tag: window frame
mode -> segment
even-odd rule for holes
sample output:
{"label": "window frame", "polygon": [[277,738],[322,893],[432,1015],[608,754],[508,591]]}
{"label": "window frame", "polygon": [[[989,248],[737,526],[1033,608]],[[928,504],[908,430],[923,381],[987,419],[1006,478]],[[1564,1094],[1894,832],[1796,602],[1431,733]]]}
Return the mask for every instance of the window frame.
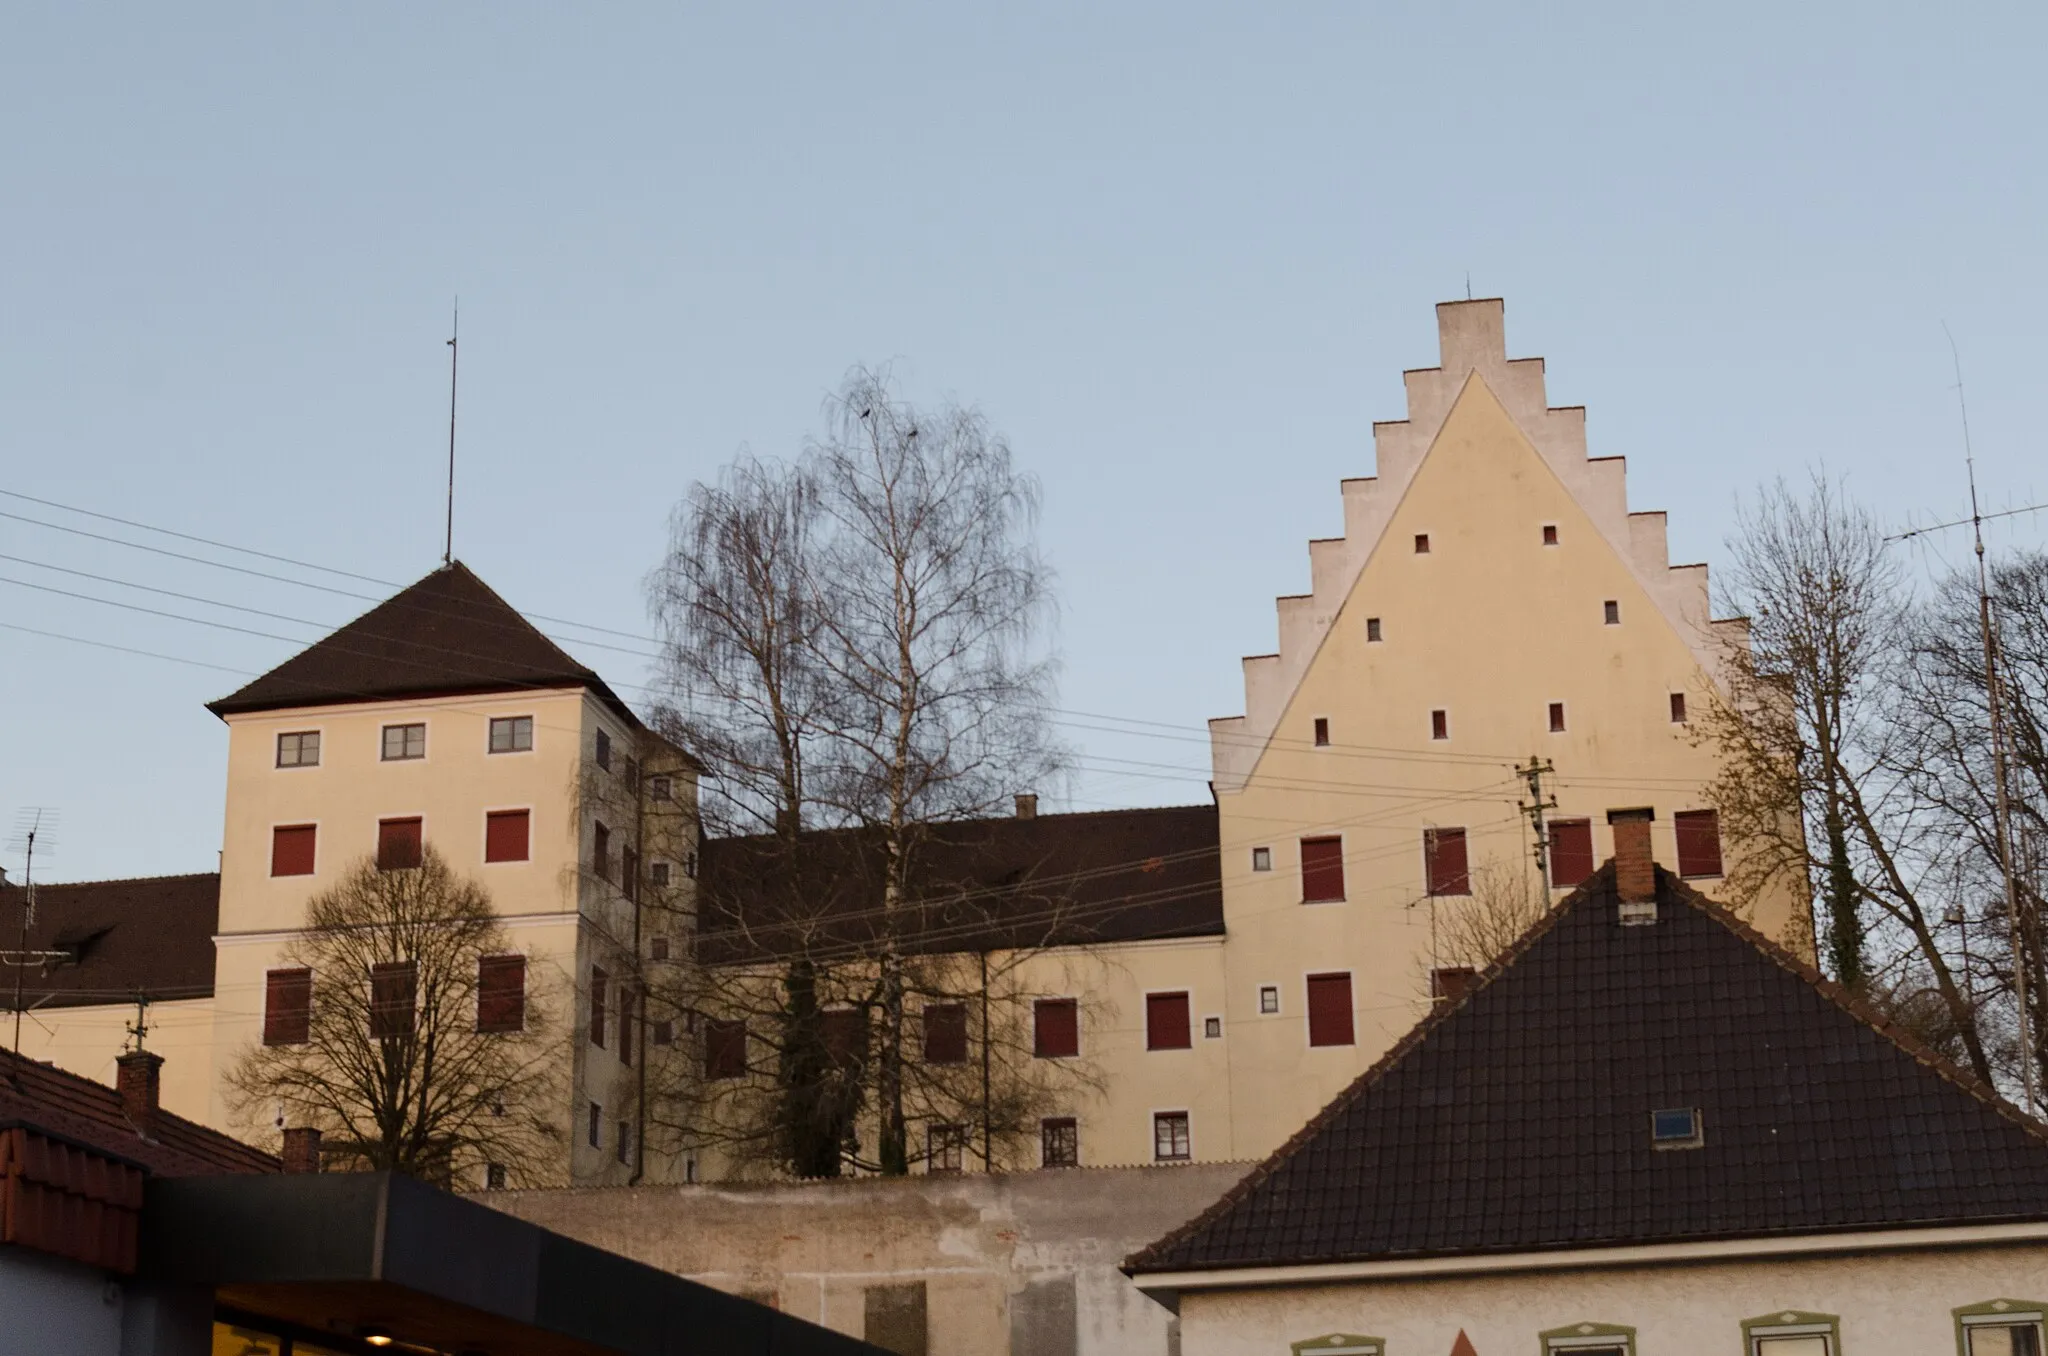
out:
{"label": "window frame", "polygon": [[1554,548],[1560,546],[1560,536],[1559,525],[1554,522],[1541,523],[1541,545],[1547,548]]}
{"label": "window frame", "polygon": [[[1472,895],[1472,875],[1468,826],[1426,825],[1423,830],[1421,844],[1424,857],[1424,897],[1429,899],[1446,898],[1466,898]],[[1464,860],[1464,871],[1446,884],[1462,880],[1463,889],[1440,888],[1436,879],[1436,857],[1443,834],[1457,834]]]}
{"label": "window frame", "polygon": [[1579,1351],[1620,1349],[1625,1356],[1636,1356],[1636,1329],[1631,1326],[1591,1322],[1581,1322],[1543,1331],[1538,1334],[1544,1356]]}
{"label": "window frame", "polygon": [[[1192,1049],[1194,1045],[1192,995],[1189,989],[1149,991],[1144,992],[1146,1019],[1145,1023],[1146,1053]],[[1166,1002],[1179,999],[1181,1043],[1175,1044],[1161,1044],[1157,1038],[1163,1032],[1155,1025],[1153,1007],[1155,1000]],[[1169,1036],[1172,1031],[1164,1031]]]}
{"label": "window frame", "polygon": [[[1080,1166],[1079,1151],[1078,1116],[1041,1117],[1040,1121],[1041,1137],[1041,1168],[1071,1168]],[[1050,1141],[1050,1135],[1063,1130],[1067,1137],[1070,1155],[1061,1161],[1054,1161],[1047,1151]]]}
{"label": "window frame", "polygon": [[[523,865],[532,861],[532,829],[533,807],[528,805],[487,808],[484,812],[484,835],[482,860],[485,865]],[[525,825],[521,854],[516,857],[492,857],[492,825],[494,821],[514,816],[524,817]]]}
{"label": "window frame", "polygon": [[[275,770],[295,770],[320,767],[324,745],[324,726],[308,730],[281,731],[276,734],[273,766]],[[298,748],[301,756],[298,761],[288,762],[284,761],[285,742],[288,738],[300,741]],[[308,738],[314,742],[313,757],[309,762],[303,759],[304,743]]]}
{"label": "window frame", "polygon": [[[373,858],[378,872],[419,869],[423,863],[426,844],[424,820],[424,815],[419,813],[380,815],[376,821],[377,831],[373,852]],[[415,860],[408,863],[387,865],[384,851],[386,826],[416,825],[417,835]]]}
{"label": "window frame", "polygon": [[610,1002],[611,976],[605,968],[593,964],[590,968],[587,993],[586,1018],[586,1033],[589,1044],[598,1049],[606,1048]]}
{"label": "window frame", "polygon": [[[1078,996],[1048,995],[1033,998],[1033,1016],[1034,1058],[1055,1059],[1080,1058],[1082,1053],[1081,1026],[1079,1018]],[[1073,1051],[1065,1053],[1044,1053],[1040,1027],[1040,1009],[1062,1006],[1072,1013],[1073,1041]]]}
{"label": "window frame", "polygon": [[[747,1077],[748,1033],[745,1019],[726,1019],[708,1018],[704,1024],[704,1048],[703,1077],[706,1082],[739,1080]],[[713,1056],[734,1051],[737,1068],[730,1072],[720,1072],[728,1067],[723,1061],[715,1061]],[[729,1046],[718,1046],[714,1042],[734,1042]]]}
{"label": "window frame", "polygon": [[[380,763],[425,761],[428,756],[428,745],[427,722],[423,720],[391,723],[380,726]],[[400,753],[395,756],[390,752],[390,739],[393,732],[404,732],[414,730],[419,731],[419,753],[404,752],[410,745],[410,738],[402,739]]]}
{"label": "window frame", "polygon": [[966,1124],[934,1121],[926,1124],[926,1158],[925,1169],[927,1174],[957,1175],[964,1172],[970,1136]]}
{"label": "window frame", "polygon": [[[481,955],[477,958],[477,1007],[476,1030],[478,1034],[514,1034],[526,1031],[527,991],[529,959],[525,953],[506,952]],[[509,971],[515,961],[517,965],[518,981],[516,994],[490,992],[486,976],[487,970]],[[501,1004],[509,1012],[516,1004],[516,1015],[494,1015],[487,1021],[486,1010],[487,1000]]]}
{"label": "window frame", "polygon": [[[266,1047],[285,1047],[309,1044],[313,1000],[314,970],[306,966],[290,966],[265,970],[264,1009],[259,1043]],[[295,1011],[273,1002],[285,988],[297,989],[304,1004]]]}
{"label": "window frame", "polygon": [[[1155,1109],[1151,1114],[1153,1133],[1154,1162],[1193,1162],[1192,1145],[1192,1113],[1186,1108]],[[1177,1154],[1159,1154],[1161,1125],[1176,1118],[1180,1121],[1180,1134],[1177,1139],[1170,1138],[1169,1143],[1181,1146],[1184,1151]]]}
{"label": "window frame", "polygon": [[[920,1008],[920,1033],[919,1052],[923,1063],[932,1066],[945,1067],[968,1064],[972,1045],[967,1005],[964,1001],[947,1002],[927,1002]],[[938,1033],[946,1042],[940,1053],[951,1057],[935,1057],[933,1053],[934,1035],[934,1014],[942,1014],[942,1026]],[[952,1039],[956,1033],[951,1027],[957,1022],[957,1054],[953,1054]]]}
{"label": "window frame", "polygon": [[1383,618],[1376,616],[1366,618],[1366,632],[1365,639],[1367,644],[1379,644],[1384,643],[1383,628]]}
{"label": "window frame", "polygon": [[1430,532],[1413,532],[1413,555],[1427,555],[1432,553],[1432,544]]}
{"label": "window frame", "polygon": [[1384,1340],[1378,1337],[1341,1333],[1333,1333],[1296,1342],[1289,1345],[1290,1356],[1384,1356]]}
{"label": "window frame", "polygon": [[1451,737],[1448,708],[1435,708],[1430,711],[1430,740],[1435,741],[1449,741]]}
{"label": "window frame", "polygon": [[[1355,1047],[1357,1043],[1356,994],[1353,970],[1325,971],[1303,974],[1304,1009],[1304,1034],[1307,1049],[1337,1049]],[[1318,1040],[1315,1020],[1316,1006],[1311,997],[1319,980],[1327,984],[1342,979],[1345,1000],[1343,1040]]]}
{"label": "window frame", "polygon": [[[1696,1149],[1704,1146],[1704,1121],[1702,1109],[1695,1106],[1654,1108],[1649,1112],[1652,1149],[1660,1151],[1674,1151]],[[1681,1113],[1689,1113],[1691,1132],[1683,1136],[1667,1136],[1659,1134],[1658,1117]]]}
{"label": "window frame", "polygon": [[646,781],[646,797],[652,802],[665,803],[674,801],[674,776],[669,773],[648,774]]}
{"label": "window frame", "polygon": [[613,740],[609,731],[601,727],[595,730],[593,744],[593,761],[599,769],[608,772],[612,771],[612,748]]}
{"label": "window frame", "polygon": [[1610,626],[1621,626],[1621,614],[1620,603],[1618,599],[1604,599],[1602,605],[1603,625]]}
{"label": "window frame", "polygon": [[1568,732],[1568,710],[1566,701],[1552,701],[1547,704],[1547,715],[1548,733],[1556,734]]}
{"label": "window frame", "polygon": [[[419,1011],[419,979],[417,958],[373,964],[370,969],[369,1035],[372,1040],[406,1040],[417,1036]],[[390,982],[384,985],[384,994],[379,993],[380,981],[400,981],[404,981],[403,1010]]]}
{"label": "window frame", "polygon": [[588,1103],[587,1120],[587,1140],[590,1148],[602,1149],[602,1132],[603,1116],[602,1103],[591,1099]]}
{"label": "window frame", "polygon": [[1326,716],[1314,716],[1312,720],[1312,748],[1331,748],[1331,733],[1330,718]]}
{"label": "window frame", "polygon": [[[1555,890],[1576,889],[1598,869],[1598,857],[1593,838],[1593,823],[1590,817],[1577,816],[1552,819],[1546,825],[1546,857],[1549,870],[1549,888]],[[1577,879],[1567,882],[1559,877],[1558,867],[1561,830],[1575,831],[1582,827],[1585,833],[1585,853],[1582,860],[1585,870]]]}
{"label": "window frame", "polygon": [[1673,691],[1668,694],[1668,707],[1671,725],[1685,725],[1690,723],[1688,710],[1687,695],[1685,691]]}
{"label": "window frame", "polygon": [[1970,1356],[1969,1329],[1976,1327],[2013,1327],[2031,1324],[2036,1328],[2038,1343],[2042,1351],[2048,1352],[2048,1300],[2020,1300],[2008,1298],[1998,1298],[1952,1309],[1958,1356]]}
{"label": "window frame", "polygon": [[[531,714],[494,716],[488,718],[486,736],[486,756],[498,756],[510,754],[534,753],[536,722]],[[512,742],[505,748],[497,748],[497,732],[502,725],[512,729]],[[522,721],[524,725],[525,744],[521,746],[517,741]]]}
{"label": "window frame", "polygon": [[[1278,983],[1266,984],[1261,983],[1258,987],[1259,1016],[1281,1015],[1281,987]],[[1270,1008],[1265,1005],[1269,995],[1273,1001]]]}
{"label": "window frame", "polygon": [[[272,823],[271,828],[271,846],[269,866],[270,879],[294,879],[318,875],[320,837],[320,824],[317,820],[312,822]],[[305,832],[310,834],[313,847],[307,870],[279,872],[278,867],[278,834],[282,832]]]}
{"label": "window frame", "polygon": [[[1675,853],[1680,878],[1686,880],[1720,879],[1725,877],[1725,849],[1718,821],[1718,811],[1715,807],[1674,811],[1672,818],[1675,844],[1685,845],[1689,833],[1697,833],[1687,826],[1704,823],[1712,825],[1715,870],[1709,871],[1688,870],[1686,855],[1681,846]],[[1703,864],[1695,860],[1692,865]]]}
{"label": "window frame", "polygon": [[1251,865],[1250,870],[1254,873],[1269,873],[1273,870],[1272,861],[1272,852],[1270,846],[1256,846],[1251,849]]}
{"label": "window frame", "polygon": [[1827,1346],[1827,1356],[1841,1356],[1841,1347],[1838,1315],[1794,1310],[1782,1310],[1741,1321],[1745,1356],[1767,1356],[1762,1344],[1771,1338],[1825,1337]]}
{"label": "window frame", "polygon": [[[1340,832],[1333,834],[1313,834],[1300,837],[1297,841],[1301,902],[1305,905],[1347,902],[1348,889],[1345,870],[1344,835]],[[1337,889],[1335,894],[1311,895],[1310,888],[1309,850],[1313,844],[1318,850],[1334,844],[1334,865]],[[1318,866],[1318,871],[1327,871],[1330,864],[1324,863]]]}

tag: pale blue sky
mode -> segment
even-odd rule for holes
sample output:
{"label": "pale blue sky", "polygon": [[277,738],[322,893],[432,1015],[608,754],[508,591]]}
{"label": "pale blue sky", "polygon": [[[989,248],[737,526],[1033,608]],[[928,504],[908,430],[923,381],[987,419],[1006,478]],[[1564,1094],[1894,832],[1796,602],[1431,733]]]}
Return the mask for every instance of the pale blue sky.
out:
{"label": "pale blue sky", "polygon": [[[1633,506],[1670,509],[1674,558],[1721,560],[1736,491],[1824,455],[1889,520],[1944,518],[1966,507],[1944,319],[1962,347],[1982,481],[2000,506],[2048,496],[2038,418],[2044,362],[2048,6],[1315,6],[14,5],[0,30],[0,488],[401,582],[432,568],[440,551],[449,299],[462,295],[464,373],[457,553],[524,609],[644,633],[640,580],[661,552],[667,505],[744,443],[768,454],[796,447],[848,364],[896,359],[912,392],[979,402],[1045,484],[1044,544],[1063,577],[1064,707],[1183,726],[1184,741],[1070,731],[1087,752],[1074,806],[1203,798],[1201,720],[1242,709],[1238,656],[1273,647],[1272,598],[1307,586],[1305,540],[1339,530],[1337,480],[1371,471],[1370,421],[1402,416],[1400,370],[1435,362],[1433,303],[1466,293],[1505,296],[1511,353],[1547,357],[1552,402],[1587,405],[1593,453],[1628,455]],[[225,730],[201,706],[238,677],[0,629],[0,815],[37,803],[63,812],[48,879],[211,869],[219,841]],[[359,604],[0,518],[0,553],[333,625]],[[0,584],[0,622],[258,671],[294,646]],[[319,631],[5,562],[0,575],[311,640]],[[0,511],[189,550],[172,541],[2,498]],[[640,658],[581,645],[575,652],[624,684],[646,679]],[[2048,522],[2020,517],[1994,540],[2038,543]]]}

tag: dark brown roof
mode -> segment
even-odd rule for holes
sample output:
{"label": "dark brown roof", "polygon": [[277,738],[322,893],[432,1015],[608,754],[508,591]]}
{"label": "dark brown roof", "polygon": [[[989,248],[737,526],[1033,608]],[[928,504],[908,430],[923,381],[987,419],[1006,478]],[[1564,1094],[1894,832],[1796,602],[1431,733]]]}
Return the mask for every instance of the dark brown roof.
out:
{"label": "dark brown roof", "polygon": [[[918,852],[917,914],[907,928],[914,948],[936,952],[1221,935],[1223,931],[1217,813],[1213,804],[967,821],[933,825]],[[862,829],[806,833],[797,867],[779,860],[774,841],[764,838],[710,839],[703,845],[699,898],[701,955],[712,962],[748,959],[795,950],[797,935],[856,949],[880,935],[882,850],[878,837]]]}
{"label": "dark brown roof", "polygon": [[[1215,1207],[1129,1260],[1132,1272],[1261,1267],[2048,1218],[2048,1132],[1932,1054],[1867,1019],[1827,981],[1661,870],[1659,920],[1644,927],[1618,923],[1611,863],[1544,920],[1458,1004],[1424,1022]],[[1700,1148],[1658,1151],[1650,1142],[1652,1111],[1698,1107],[1705,1140]]]}
{"label": "dark brown roof", "polygon": [[86,1078],[0,1051],[0,1124],[23,1125],[136,1164],[158,1176],[191,1176],[230,1173],[273,1173],[280,1170],[278,1159],[216,1131],[160,1109],[145,1136],[126,1116],[118,1090]]}
{"label": "dark brown roof", "polygon": [[242,688],[207,705],[217,715],[292,707],[535,688],[586,687],[637,727],[638,719],[595,672],[578,663],[545,636],[459,561],[440,568]]}
{"label": "dark brown roof", "polygon": [[[218,920],[219,875],[203,874],[36,886],[36,920],[29,937],[29,951],[50,953],[22,974],[23,1007],[32,1009],[132,1002],[138,995],[160,1000],[211,996],[214,984],[214,935]],[[11,950],[20,925],[23,890],[17,883],[0,888],[0,930]],[[14,976],[8,973],[0,987],[0,1007],[14,1008]]]}

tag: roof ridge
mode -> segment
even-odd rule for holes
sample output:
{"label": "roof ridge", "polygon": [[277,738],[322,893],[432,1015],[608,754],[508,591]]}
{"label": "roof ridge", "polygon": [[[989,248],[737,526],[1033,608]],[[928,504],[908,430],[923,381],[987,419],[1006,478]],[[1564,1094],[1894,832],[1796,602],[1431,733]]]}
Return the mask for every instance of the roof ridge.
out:
{"label": "roof ridge", "polygon": [[[212,879],[218,880],[221,874],[219,870],[205,872],[178,872],[132,877],[102,878],[84,880],[42,881],[37,882],[37,889],[51,889],[77,887],[151,883],[169,881]],[[26,886],[20,881],[8,879],[1,888],[22,889]]]}

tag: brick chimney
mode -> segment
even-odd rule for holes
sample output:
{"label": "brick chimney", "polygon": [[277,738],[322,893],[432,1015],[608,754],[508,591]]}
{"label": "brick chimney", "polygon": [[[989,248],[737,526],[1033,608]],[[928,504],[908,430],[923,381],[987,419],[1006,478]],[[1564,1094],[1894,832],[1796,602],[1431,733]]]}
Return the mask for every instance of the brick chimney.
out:
{"label": "brick chimney", "polygon": [[1037,814],[1037,804],[1038,798],[1035,793],[1019,793],[1014,797],[1015,813],[1015,818],[1023,820],[1035,819]]}
{"label": "brick chimney", "polygon": [[164,1061],[163,1056],[144,1050],[137,1050],[120,1055],[117,1059],[117,1087],[125,1116],[144,1137],[152,1132],[159,1109],[160,1095],[160,1071]]}
{"label": "brick chimney", "polygon": [[1475,984],[1478,976],[1477,970],[1471,967],[1457,966],[1453,967],[1440,967],[1433,970],[1431,976],[1432,997],[1448,1005],[1458,1003]]}
{"label": "brick chimney", "polygon": [[321,1171],[320,1151],[322,1132],[316,1127],[287,1128],[283,1133],[282,1160],[284,1173],[317,1173]]}
{"label": "brick chimney", "polygon": [[1609,810],[1607,818],[1613,833],[1616,889],[1620,902],[1620,921],[1625,924],[1655,923],[1657,917],[1655,869],[1651,843],[1652,807]]}

